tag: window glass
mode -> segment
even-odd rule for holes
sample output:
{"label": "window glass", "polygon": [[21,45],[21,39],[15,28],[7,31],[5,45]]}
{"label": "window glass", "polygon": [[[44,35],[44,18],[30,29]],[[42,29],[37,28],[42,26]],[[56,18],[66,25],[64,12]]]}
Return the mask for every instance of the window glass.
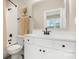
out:
{"label": "window glass", "polygon": [[60,28],[60,14],[55,14],[53,15],[48,15],[47,18],[47,27],[50,28]]}

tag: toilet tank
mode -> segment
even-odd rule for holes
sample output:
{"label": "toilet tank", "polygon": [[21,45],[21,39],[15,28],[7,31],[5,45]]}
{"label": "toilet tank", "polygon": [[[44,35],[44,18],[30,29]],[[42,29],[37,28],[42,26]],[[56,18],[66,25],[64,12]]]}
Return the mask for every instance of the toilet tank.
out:
{"label": "toilet tank", "polygon": [[22,45],[23,47],[24,43],[23,44],[24,40],[24,36],[19,35],[15,38],[18,38],[16,40],[18,44]]}

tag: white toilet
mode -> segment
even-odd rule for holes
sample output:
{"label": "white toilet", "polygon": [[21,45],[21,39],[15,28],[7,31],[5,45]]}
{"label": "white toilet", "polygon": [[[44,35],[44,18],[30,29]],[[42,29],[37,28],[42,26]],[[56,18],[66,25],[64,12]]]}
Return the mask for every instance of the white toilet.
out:
{"label": "white toilet", "polygon": [[11,55],[11,59],[18,59],[19,55],[18,53],[22,50],[22,46],[18,44],[10,46],[7,48],[8,53]]}
{"label": "white toilet", "polygon": [[17,38],[16,42],[17,40],[17,44],[12,45],[8,47],[7,48],[8,55],[9,53],[11,55],[11,59],[22,59],[22,58],[21,54],[19,54],[22,50],[23,46],[23,42],[22,38],[18,37]]}

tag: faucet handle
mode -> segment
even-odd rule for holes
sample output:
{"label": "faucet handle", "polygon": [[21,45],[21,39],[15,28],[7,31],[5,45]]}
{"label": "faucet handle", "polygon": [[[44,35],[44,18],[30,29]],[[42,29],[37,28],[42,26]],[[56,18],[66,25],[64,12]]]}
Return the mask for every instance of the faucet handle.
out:
{"label": "faucet handle", "polygon": [[46,27],[45,30],[48,31],[48,27]]}
{"label": "faucet handle", "polygon": [[48,28],[46,26],[45,30],[47,31]]}

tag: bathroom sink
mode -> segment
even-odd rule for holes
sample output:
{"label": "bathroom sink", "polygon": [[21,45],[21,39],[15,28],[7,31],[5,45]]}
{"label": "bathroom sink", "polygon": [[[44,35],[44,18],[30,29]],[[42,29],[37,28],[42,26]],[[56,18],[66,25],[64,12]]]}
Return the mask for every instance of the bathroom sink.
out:
{"label": "bathroom sink", "polygon": [[53,39],[58,40],[64,40],[75,41],[76,39],[75,40],[76,37],[74,31],[73,33],[71,32],[51,32],[50,35],[44,35],[44,34],[40,32],[41,33],[34,33],[26,35],[25,34],[25,38],[27,35],[27,37],[32,36],[30,37],[35,37],[43,39],[52,39],[55,40]]}

